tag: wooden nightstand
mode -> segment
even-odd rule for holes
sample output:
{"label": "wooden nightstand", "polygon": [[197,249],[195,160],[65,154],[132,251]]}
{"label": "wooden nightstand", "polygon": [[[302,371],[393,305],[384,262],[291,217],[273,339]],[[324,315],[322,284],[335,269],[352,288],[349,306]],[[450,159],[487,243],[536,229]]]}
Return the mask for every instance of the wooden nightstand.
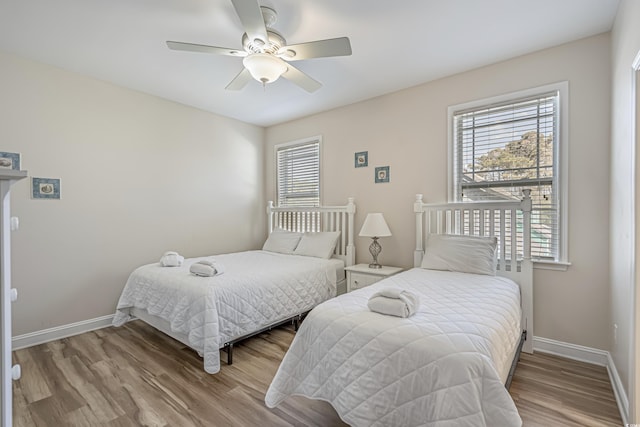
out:
{"label": "wooden nightstand", "polygon": [[347,292],[348,292],[368,286],[403,270],[404,269],[398,267],[384,266],[378,269],[369,268],[367,264],[359,264],[344,268],[345,269],[347,277]]}

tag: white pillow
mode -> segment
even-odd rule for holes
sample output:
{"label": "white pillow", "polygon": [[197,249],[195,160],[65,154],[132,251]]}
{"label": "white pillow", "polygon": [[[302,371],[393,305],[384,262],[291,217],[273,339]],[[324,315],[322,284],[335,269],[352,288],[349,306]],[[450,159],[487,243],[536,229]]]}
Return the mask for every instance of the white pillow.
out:
{"label": "white pillow", "polygon": [[329,259],[333,254],[340,234],[339,230],[334,232],[308,232],[303,235],[298,245],[293,253],[295,255],[300,255]]}
{"label": "white pillow", "polygon": [[491,237],[429,234],[425,253],[421,264],[421,268],[437,270],[445,270],[477,274],[496,275],[497,237]]}
{"label": "white pillow", "polygon": [[266,251],[288,254],[292,254],[298,245],[303,233],[291,232],[277,227],[269,236],[265,242],[262,249]]}

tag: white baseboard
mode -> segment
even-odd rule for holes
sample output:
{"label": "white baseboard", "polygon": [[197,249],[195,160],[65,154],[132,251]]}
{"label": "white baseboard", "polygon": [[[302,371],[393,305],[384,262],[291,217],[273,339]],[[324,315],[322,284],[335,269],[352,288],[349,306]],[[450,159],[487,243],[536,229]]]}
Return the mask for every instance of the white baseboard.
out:
{"label": "white baseboard", "polygon": [[614,393],[622,419],[624,425],[628,425],[629,403],[627,395],[622,384],[619,374],[617,370],[614,362],[610,354],[608,354],[608,362],[607,368]]}
{"label": "white baseboard", "polygon": [[629,409],[629,404],[627,395],[623,386],[614,362],[608,351],[558,341],[541,337],[534,337],[533,343],[534,347],[534,351],[556,355],[570,359],[598,365],[606,367],[620,414],[623,420],[623,424],[627,424]]}
{"label": "white baseboard", "polygon": [[610,357],[608,351],[583,346],[554,340],[541,337],[534,336],[533,345],[535,351],[559,356],[575,360],[607,367],[608,366]]}
{"label": "white baseboard", "polygon": [[16,336],[12,340],[12,349],[16,350],[24,348],[83,333],[111,326],[114,315],[112,314],[96,318],[87,320],[34,332]]}

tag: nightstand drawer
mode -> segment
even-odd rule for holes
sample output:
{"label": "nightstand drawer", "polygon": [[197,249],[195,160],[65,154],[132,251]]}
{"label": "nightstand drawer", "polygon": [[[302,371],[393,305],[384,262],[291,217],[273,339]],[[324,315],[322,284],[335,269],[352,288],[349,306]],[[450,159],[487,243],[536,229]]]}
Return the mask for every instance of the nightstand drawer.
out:
{"label": "nightstand drawer", "polygon": [[353,290],[362,288],[370,285],[382,279],[380,276],[376,276],[372,275],[359,273],[355,272],[350,272],[349,291],[353,291]]}
{"label": "nightstand drawer", "polygon": [[381,268],[375,269],[369,268],[367,263],[350,266],[345,268],[347,276],[347,292],[350,292],[356,289],[360,289],[373,284],[385,278],[400,272],[403,268],[388,266],[382,266]]}

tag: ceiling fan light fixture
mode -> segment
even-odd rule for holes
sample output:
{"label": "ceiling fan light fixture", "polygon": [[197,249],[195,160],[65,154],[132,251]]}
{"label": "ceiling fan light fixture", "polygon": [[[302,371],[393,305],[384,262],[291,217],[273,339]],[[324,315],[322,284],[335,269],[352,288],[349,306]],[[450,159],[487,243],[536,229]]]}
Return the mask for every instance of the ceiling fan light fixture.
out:
{"label": "ceiling fan light fixture", "polygon": [[254,79],[264,84],[271,83],[275,81],[287,70],[287,66],[282,61],[270,54],[264,53],[255,53],[245,57],[243,60],[244,67],[247,68]]}
{"label": "ceiling fan light fixture", "polygon": [[277,14],[274,9],[259,5],[258,0],[230,0],[242,25],[244,32],[242,36],[242,49],[238,49],[167,40],[167,46],[173,50],[195,52],[242,57],[245,68],[235,76],[225,89],[235,91],[244,88],[253,78],[265,87],[267,83],[271,83],[278,80],[281,76],[310,93],[315,92],[323,85],[296,67],[292,62],[309,59],[352,55],[352,51],[349,39],[345,37],[326,39],[288,45],[284,37],[271,26],[277,21]]}

